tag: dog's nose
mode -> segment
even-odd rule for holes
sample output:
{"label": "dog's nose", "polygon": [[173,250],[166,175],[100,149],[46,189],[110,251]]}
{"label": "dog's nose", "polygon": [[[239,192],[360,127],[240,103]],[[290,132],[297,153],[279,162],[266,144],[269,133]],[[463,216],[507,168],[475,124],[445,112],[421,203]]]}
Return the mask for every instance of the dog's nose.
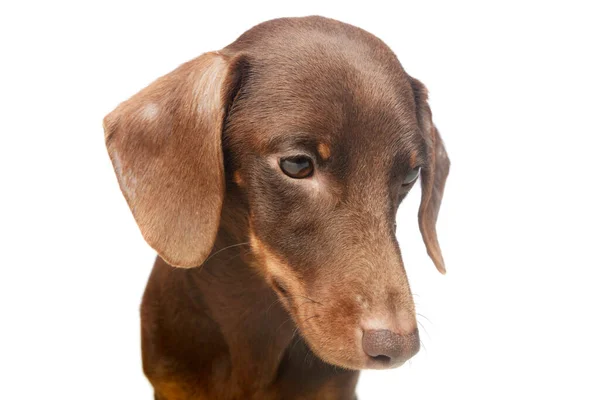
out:
{"label": "dog's nose", "polygon": [[372,362],[372,366],[376,368],[389,368],[397,366],[403,363],[412,357],[419,351],[420,345],[418,330],[414,330],[408,334],[400,334],[384,329],[378,330],[367,330],[363,332],[362,345],[365,352],[370,358]]}

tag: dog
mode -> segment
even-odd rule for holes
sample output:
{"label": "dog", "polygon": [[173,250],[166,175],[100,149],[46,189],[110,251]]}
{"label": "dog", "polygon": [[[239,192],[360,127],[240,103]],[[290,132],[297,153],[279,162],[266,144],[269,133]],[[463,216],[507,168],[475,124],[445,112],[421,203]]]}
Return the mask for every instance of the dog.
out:
{"label": "dog", "polygon": [[395,212],[420,176],[422,191],[418,219],[427,252],[440,272],[446,273],[435,227],[450,162],[432,118],[424,85],[405,72],[393,52],[378,38],[354,26],[321,17],[274,19],[251,28],[223,50],[206,53],[178,67],[118,106],[104,120],[106,145],[122,192],[146,241],[158,254],[143,297],[141,315],[143,370],[154,389],[155,399],[354,399],[359,370],[398,367],[419,351],[420,343],[413,301],[395,233]]}

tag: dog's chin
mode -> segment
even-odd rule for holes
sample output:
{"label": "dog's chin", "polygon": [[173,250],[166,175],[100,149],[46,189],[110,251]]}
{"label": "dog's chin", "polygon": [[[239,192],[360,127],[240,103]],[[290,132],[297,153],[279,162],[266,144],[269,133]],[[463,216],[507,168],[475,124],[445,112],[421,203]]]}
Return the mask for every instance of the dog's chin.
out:
{"label": "dog's chin", "polygon": [[319,358],[326,363],[343,369],[352,370],[359,370],[367,368],[367,362],[368,364],[367,356],[361,357],[361,354],[353,349],[349,349],[344,346],[341,347],[337,350],[333,350],[330,345],[324,348],[318,344],[315,344],[303,334],[304,339],[312,352]]}

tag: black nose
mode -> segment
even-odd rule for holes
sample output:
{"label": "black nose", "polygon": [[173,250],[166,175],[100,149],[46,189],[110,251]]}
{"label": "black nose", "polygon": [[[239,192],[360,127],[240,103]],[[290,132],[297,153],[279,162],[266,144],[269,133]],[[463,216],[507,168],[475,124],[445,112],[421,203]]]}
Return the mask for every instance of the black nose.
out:
{"label": "black nose", "polygon": [[417,329],[409,334],[401,335],[388,330],[368,330],[363,333],[362,343],[363,349],[374,362],[377,367],[390,367],[397,366],[406,361],[417,353],[420,347],[420,342]]}

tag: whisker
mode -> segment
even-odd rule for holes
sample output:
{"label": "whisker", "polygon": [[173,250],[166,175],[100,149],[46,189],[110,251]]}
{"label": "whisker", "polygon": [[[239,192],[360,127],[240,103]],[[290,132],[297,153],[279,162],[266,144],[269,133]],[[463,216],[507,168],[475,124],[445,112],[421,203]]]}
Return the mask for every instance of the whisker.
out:
{"label": "whisker", "polygon": [[298,295],[298,296],[306,298],[308,300],[309,300],[314,303],[319,305],[324,306],[324,304],[320,302],[306,296]]}
{"label": "whisker", "polygon": [[[293,339],[296,335],[299,329],[299,328],[298,324],[292,333],[292,337]],[[298,337],[300,336],[299,334]]]}
{"label": "whisker", "polygon": [[268,314],[272,307],[280,301],[279,298],[276,298],[269,306],[265,311],[265,314],[269,315]]}
{"label": "whisker", "polygon": [[279,325],[279,327],[275,330],[275,334],[277,334],[282,327],[287,323],[293,320],[291,316],[287,318]]}
{"label": "whisker", "polygon": [[309,320],[311,319],[320,317],[320,315],[314,315],[310,317],[305,319],[305,320],[302,321],[302,323],[304,323]]}
{"label": "whisker", "polygon": [[[292,334],[292,338],[298,333],[300,326],[300,325],[311,319],[320,317],[321,316],[317,314],[302,320],[300,324],[297,324],[296,323],[296,327],[294,330]],[[298,336],[300,336],[299,334]]]}
{"label": "whisker", "polygon": [[233,260],[234,259],[242,256],[243,252],[239,252],[239,253],[230,258],[226,260],[225,261],[224,263],[226,264]]}
{"label": "whisker", "polygon": [[306,296],[300,295],[292,295],[288,293],[289,294],[282,295],[282,296],[287,298],[298,297],[303,298],[315,304],[317,304],[321,306],[324,306],[324,304],[317,301]]}
{"label": "whisker", "polygon": [[431,337],[428,332],[424,325],[418,320],[417,321],[417,322],[419,325],[425,332],[428,338],[431,339]]}
{"label": "whisker", "polygon": [[420,316],[426,320],[431,324],[434,325],[427,317],[422,314],[418,313],[415,313],[419,316]]}
{"label": "whisker", "polygon": [[427,351],[427,349],[423,341],[420,339],[420,344],[423,348],[426,353]]}
{"label": "whisker", "polygon": [[212,258],[223,251],[227,250],[228,249],[240,246],[248,245],[251,243],[249,242],[244,242],[240,243],[224,247],[217,251],[211,254],[202,264],[203,265],[204,265]]}
{"label": "whisker", "polygon": [[298,329],[298,327],[297,327],[294,332],[294,334],[296,337],[295,341],[294,342],[290,348],[290,353],[292,353],[296,345],[302,340],[302,336],[298,334],[297,336],[296,333],[297,335]]}
{"label": "whisker", "polygon": [[[312,353],[311,352],[309,348],[307,346],[306,352],[305,359],[304,357],[303,366],[306,363],[308,355]],[[312,364],[312,360],[311,358],[311,363],[307,366],[310,368]]]}

